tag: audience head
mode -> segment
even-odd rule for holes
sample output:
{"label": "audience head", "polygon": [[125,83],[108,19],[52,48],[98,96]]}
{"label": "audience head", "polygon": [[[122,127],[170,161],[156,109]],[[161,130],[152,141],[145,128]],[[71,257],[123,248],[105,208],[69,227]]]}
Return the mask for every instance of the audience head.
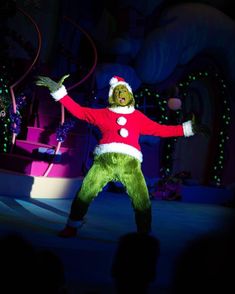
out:
{"label": "audience head", "polygon": [[121,237],[119,241],[117,251],[115,256],[113,260],[112,269],[112,276],[115,280],[118,293],[128,293],[128,291],[133,291],[131,293],[145,293],[149,283],[153,282],[156,276],[156,267],[157,261],[159,254],[159,241],[154,237],[146,234],[136,233],[130,233]]}

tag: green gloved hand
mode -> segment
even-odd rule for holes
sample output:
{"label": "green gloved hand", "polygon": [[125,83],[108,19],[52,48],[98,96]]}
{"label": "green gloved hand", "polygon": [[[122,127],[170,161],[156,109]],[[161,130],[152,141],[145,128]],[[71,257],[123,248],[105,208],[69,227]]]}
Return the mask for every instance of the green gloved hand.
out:
{"label": "green gloved hand", "polygon": [[207,125],[197,123],[196,120],[195,116],[196,115],[192,114],[192,120],[191,118],[192,124],[192,129],[194,134],[201,134],[207,137],[209,137],[211,134],[211,132]]}
{"label": "green gloved hand", "polygon": [[48,77],[42,76],[38,76],[36,81],[36,85],[41,86],[47,87],[51,93],[53,93],[60,89],[62,87],[64,80],[70,76],[68,73],[67,75],[65,75],[57,82],[54,81]]}

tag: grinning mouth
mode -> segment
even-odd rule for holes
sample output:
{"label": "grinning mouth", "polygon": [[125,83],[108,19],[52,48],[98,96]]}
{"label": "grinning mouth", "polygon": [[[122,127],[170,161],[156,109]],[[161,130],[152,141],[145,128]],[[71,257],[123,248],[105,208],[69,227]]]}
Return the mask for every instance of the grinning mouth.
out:
{"label": "grinning mouth", "polygon": [[119,97],[119,102],[122,103],[123,103],[127,100],[125,98],[121,97],[120,99]]}

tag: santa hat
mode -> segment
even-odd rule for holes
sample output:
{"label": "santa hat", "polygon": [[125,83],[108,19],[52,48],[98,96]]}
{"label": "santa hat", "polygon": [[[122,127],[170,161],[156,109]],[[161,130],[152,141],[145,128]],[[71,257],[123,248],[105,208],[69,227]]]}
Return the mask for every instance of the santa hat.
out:
{"label": "santa hat", "polygon": [[121,85],[125,85],[129,92],[132,93],[132,89],[128,83],[121,77],[117,76],[113,76],[110,81],[109,83],[110,85],[109,96],[110,98],[113,94],[113,91],[116,86]]}

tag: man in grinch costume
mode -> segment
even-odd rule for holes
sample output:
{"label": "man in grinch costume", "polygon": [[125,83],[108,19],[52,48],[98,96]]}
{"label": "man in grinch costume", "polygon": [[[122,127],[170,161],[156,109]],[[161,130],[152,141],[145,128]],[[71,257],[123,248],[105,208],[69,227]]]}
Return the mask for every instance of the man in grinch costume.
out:
{"label": "man in grinch costume", "polygon": [[118,181],[123,184],[130,198],[134,212],[137,232],[142,233],[147,233],[151,232],[151,203],[145,179],[141,170],[142,155],[139,143],[139,139],[140,135],[150,135],[164,137],[174,137],[183,136],[188,137],[197,133],[198,127],[193,121],[189,121],[185,122],[181,125],[162,125],[148,118],[134,107],[135,102],[131,87],[123,78],[116,76],[112,77],[110,81],[109,100],[109,107],[101,109],[95,109],[81,106],[77,103],[69,96],[63,83],[69,75],[64,75],[58,83],[47,77],[39,76],[36,82],[37,85],[47,87],[55,101],[59,101],[69,112],[79,119],[83,120],[99,128],[102,136],[99,143],[94,150],[94,163],[84,178],[81,188],[72,202],[70,213],[66,226],[58,235],[66,238],[76,236],[78,228],[84,223],[84,218],[92,201],[109,181]]}

